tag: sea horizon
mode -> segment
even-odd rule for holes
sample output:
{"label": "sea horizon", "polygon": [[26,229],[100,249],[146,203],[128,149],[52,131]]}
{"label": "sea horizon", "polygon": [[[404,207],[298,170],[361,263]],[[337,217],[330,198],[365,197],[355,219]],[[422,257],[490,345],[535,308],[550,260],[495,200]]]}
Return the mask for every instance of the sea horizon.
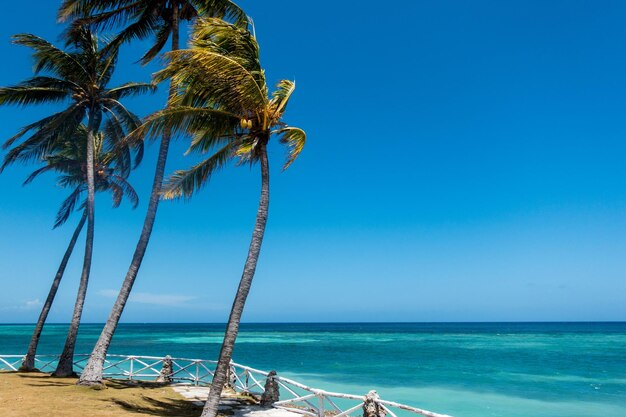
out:
{"label": "sea horizon", "polygon": [[[626,323],[626,320],[527,320],[522,320],[518,321],[514,320],[512,321],[279,321],[249,321],[251,322],[242,321],[240,325],[269,324],[524,324],[543,323],[548,324],[552,323],[557,324],[565,324],[570,323],[574,324],[613,323]],[[203,324],[212,325],[227,324],[224,322],[182,321],[178,322],[174,321],[170,322],[164,321],[128,322],[120,321],[120,324],[126,324],[130,325],[137,324]],[[0,322],[0,325],[35,325],[37,322]],[[59,322],[49,321],[47,325],[69,325],[69,322]],[[85,321],[80,324],[84,324],[93,325],[103,325],[107,322],[95,322]]]}

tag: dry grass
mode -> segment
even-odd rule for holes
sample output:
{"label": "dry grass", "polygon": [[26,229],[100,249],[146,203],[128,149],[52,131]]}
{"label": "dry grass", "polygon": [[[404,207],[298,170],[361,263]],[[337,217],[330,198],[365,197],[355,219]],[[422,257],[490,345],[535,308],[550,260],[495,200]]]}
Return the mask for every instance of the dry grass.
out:
{"label": "dry grass", "polygon": [[168,387],[148,383],[130,385],[120,382],[107,381],[107,390],[96,390],[75,385],[76,378],[63,379],[51,377],[47,374],[29,373],[0,372],[0,416],[5,417],[59,416],[66,417],[94,417],[105,416],[109,417],[144,416],[197,417],[201,414],[201,407],[192,404]]}

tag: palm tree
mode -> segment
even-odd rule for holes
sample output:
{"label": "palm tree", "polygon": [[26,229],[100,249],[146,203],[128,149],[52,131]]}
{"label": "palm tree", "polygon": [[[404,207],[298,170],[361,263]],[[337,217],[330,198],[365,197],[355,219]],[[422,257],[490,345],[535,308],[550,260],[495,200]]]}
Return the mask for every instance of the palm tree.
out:
{"label": "palm tree", "polygon": [[[62,174],[58,182],[62,187],[71,187],[72,191],[59,208],[54,225],[54,229],[66,223],[87,188],[86,167],[86,147],[88,136],[86,126],[81,125],[75,137],[61,139],[44,159],[45,165],[32,173],[23,184],[25,185],[33,181],[37,176],[49,171],[55,171]],[[120,137],[113,129],[113,124],[108,123],[105,131],[96,135],[95,170],[95,183],[96,191],[111,191],[114,207],[119,207],[123,196],[127,197],[135,209],[138,203],[138,195],[126,180],[130,172],[130,162],[131,150],[126,146],[118,147]],[[27,372],[35,371],[35,357],[42,330],[62,279],[68,262],[87,218],[87,211],[82,203],[82,215],[62,259],[43,306],[31,338],[28,349],[19,371]],[[143,155],[143,145],[136,149],[135,167]],[[23,152],[20,159],[26,158],[29,152]]]}
{"label": "palm tree", "polygon": [[304,147],[306,136],[304,130],[287,126],[282,120],[288,101],[295,88],[295,82],[281,80],[270,97],[261,63],[256,39],[247,31],[217,19],[204,19],[197,22],[189,49],[170,53],[168,67],[156,74],[156,82],[169,78],[177,93],[170,101],[171,107],[153,115],[130,137],[157,136],[166,130],[189,134],[192,138],[190,150],[202,153],[213,151],[211,156],[186,171],[176,171],[165,185],[163,195],[167,199],[183,197],[188,198],[208,181],[212,173],[234,159],[241,163],[261,163],[261,192],[255,224],[247,257],[238,289],[232,307],[211,388],[202,416],[215,417],[221,392],[225,383],[244,306],[253,279],[266,225],[269,205],[269,169],[267,146],[271,137],[276,136],[289,148],[284,170],[295,160]]}
{"label": "palm tree", "polygon": [[[74,310],[65,346],[55,373],[59,376],[73,375],[73,352],[85,298],[92,259],[94,228],[94,140],[103,118],[110,120],[118,133],[131,131],[139,125],[139,119],[122,105],[119,100],[128,96],[154,91],[154,85],[143,83],[128,83],[115,88],[107,88],[116,65],[118,49],[113,43],[100,45],[98,38],[87,28],[81,27],[68,32],[66,36],[66,50],[58,48],[42,38],[29,34],[15,35],[14,42],[34,49],[35,76],[15,86],[0,88],[0,104],[14,104],[21,105],[64,102],[69,103],[66,109],[26,126],[4,144],[5,148],[9,147],[28,133],[34,131],[32,135],[10,150],[7,154],[2,168],[13,161],[21,158],[26,159],[43,156],[59,140],[73,135],[85,118],[87,127],[86,162],[87,196],[86,206],[87,218],[87,241],[80,283]],[[40,75],[43,71],[49,75]]]}
{"label": "palm tree", "polygon": [[[59,20],[64,21],[75,19],[74,25],[81,25],[87,23],[97,28],[112,28],[120,26],[124,27],[115,39],[116,44],[153,36],[156,40],[140,60],[144,64],[150,61],[162,51],[171,37],[171,51],[179,50],[179,30],[180,22],[191,22],[199,16],[211,16],[227,19],[242,27],[247,27],[248,19],[244,12],[234,2],[227,0],[64,0],[59,11]],[[107,351],[135,281],[149,242],[157,212],[168,153],[171,134],[167,130],[162,133],[152,189],[142,230],[132,260],[117,298],[104,328],[81,375],[79,383],[87,386],[102,381],[102,368]],[[169,97],[175,92],[170,88]]]}

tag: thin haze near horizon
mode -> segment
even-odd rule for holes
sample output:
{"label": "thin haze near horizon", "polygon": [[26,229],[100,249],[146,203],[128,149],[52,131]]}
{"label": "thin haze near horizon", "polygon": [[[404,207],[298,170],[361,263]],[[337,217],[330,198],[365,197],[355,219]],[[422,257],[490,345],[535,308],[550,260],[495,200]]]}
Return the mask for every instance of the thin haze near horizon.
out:
{"label": "thin haze near horizon", "polygon": [[[244,317],[246,322],[401,321],[563,321],[626,320],[626,45],[626,3],[618,1],[397,1],[381,10],[379,1],[348,2],[267,0],[261,3],[248,0],[239,2],[254,19],[268,80],[295,79],[298,84],[285,120],[308,131],[309,140],[301,157],[288,171],[281,173],[282,149],[271,149],[272,191],[269,223],[258,269]],[[190,201],[162,202],[153,235],[123,322],[225,322],[249,245],[260,185],[258,167],[232,167],[215,175],[210,184]],[[50,175],[22,188],[21,183],[35,167],[12,166],[1,174],[0,226],[0,323],[34,322],[78,217],[57,231],[51,228],[56,210],[66,194]],[[109,196],[97,197],[95,256],[83,321],[104,322],[127,269],[142,224],[155,161],[156,144],[150,144],[143,164],[130,178],[143,200],[134,212],[126,205],[112,211]],[[63,28],[55,23],[57,2],[40,0],[5,4],[0,31],[0,51],[6,64],[0,67],[0,85],[8,86],[32,75],[29,50],[10,44],[10,35],[27,32],[55,41]],[[50,316],[50,322],[69,322],[83,257],[78,245]],[[135,65],[143,46],[134,44],[123,49],[114,83],[147,80],[158,65]],[[50,107],[21,109],[0,107],[0,138],[3,142],[23,126],[54,110]],[[166,102],[163,85],[157,95],[130,100],[127,106],[143,117]],[[180,138],[172,147],[167,173],[190,165],[194,158],[184,158],[186,139]]]}

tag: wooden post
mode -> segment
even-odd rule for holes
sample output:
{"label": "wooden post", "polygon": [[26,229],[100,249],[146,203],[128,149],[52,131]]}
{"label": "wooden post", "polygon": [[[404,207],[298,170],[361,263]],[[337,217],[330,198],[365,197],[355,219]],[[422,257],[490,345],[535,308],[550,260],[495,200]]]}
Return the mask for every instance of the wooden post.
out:
{"label": "wooden post", "polygon": [[321,417],[325,417],[324,406],[324,398],[322,394],[321,393],[317,393],[318,401],[318,416]]}
{"label": "wooden post", "polygon": [[363,417],[386,417],[386,412],[381,405],[377,402],[380,398],[376,391],[372,389],[365,397],[363,405]]}
{"label": "wooden post", "polygon": [[227,371],[226,384],[226,386],[230,388],[235,389],[235,385],[233,383],[233,369],[232,364],[228,367]]}
{"label": "wooden post", "polygon": [[264,391],[260,400],[261,406],[267,407],[271,407],[275,402],[279,401],[279,388],[278,383],[275,379],[276,374],[277,375],[276,371],[273,370],[268,373],[264,388]]}
{"label": "wooden post", "polygon": [[173,369],[172,360],[170,355],[167,355],[163,360],[163,366],[158,377],[157,378],[156,382],[161,383],[168,384],[172,383],[172,379]]}

